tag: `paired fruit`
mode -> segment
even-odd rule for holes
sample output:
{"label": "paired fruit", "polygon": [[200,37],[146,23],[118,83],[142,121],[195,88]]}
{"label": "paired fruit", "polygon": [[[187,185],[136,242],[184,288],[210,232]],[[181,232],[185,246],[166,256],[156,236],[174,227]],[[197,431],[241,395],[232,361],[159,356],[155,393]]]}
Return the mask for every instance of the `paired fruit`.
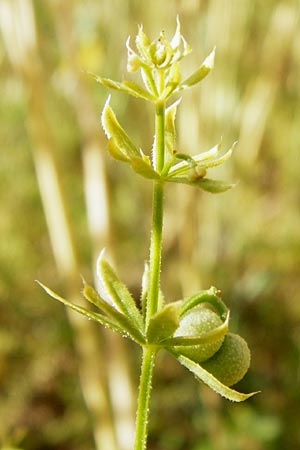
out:
{"label": "paired fruit", "polygon": [[202,363],[202,367],[218,379],[222,383],[227,386],[230,386],[235,384],[243,378],[247,371],[250,364],[250,351],[245,340],[238,335],[229,332],[225,337],[224,341],[220,349],[209,359]]}
{"label": "paired fruit", "polygon": [[[220,317],[215,312],[208,308],[201,305],[193,308],[184,315],[180,321],[179,326],[174,334],[174,337],[181,336],[201,336],[219,327],[223,323]],[[207,343],[199,345],[187,346],[177,346],[176,351],[198,363],[205,361],[210,358],[219,350],[223,343],[224,337],[222,337],[211,343]]]}

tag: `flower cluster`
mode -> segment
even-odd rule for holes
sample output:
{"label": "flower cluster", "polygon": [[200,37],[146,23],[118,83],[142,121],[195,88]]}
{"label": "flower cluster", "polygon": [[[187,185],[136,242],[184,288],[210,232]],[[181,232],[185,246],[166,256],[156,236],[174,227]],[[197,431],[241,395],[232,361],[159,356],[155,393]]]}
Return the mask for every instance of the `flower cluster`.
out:
{"label": "flower cluster", "polygon": [[[151,160],[148,151],[144,151],[136,146],[119,122],[110,104],[110,95],[104,106],[101,118],[102,126],[108,139],[108,151],[113,158],[129,163],[134,171],[146,178],[166,182],[182,183],[198,187],[212,193],[220,193],[232,188],[235,184],[211,179],[206,177],[207,169],[224,163],[231,155],[235,144],[225,153],[221,155],[221,144],[216,145],[207,151],[191,156],[176,150],[176,142],[175,121],[177,109],[181,98],[175,100],[163,110],[164,145],[163,166],[161,170],[157,169],[155,162],[156,149],[157,143],[153,143]],[[205,78],[214,66],[215,49],[213,50],[197,69],[188,77],[182,80],[181,75],[180,62],[191,50],[189,46],[181,34],[179,21],[177,18],[177,28],[171,41],[167,40],[163,31],[156,40],[151,42],[140,25],[135,41],[137,53],[131,48],[127,39],[128,59],[127,67],[129,72],[140,70],[144,87],[137,84],[131,80],[124,80],[120,82],[92,74],[96,81],[107,87],[153,103],[158,110],[163,106],[170,97],[193,86]]]}
{"label": "flower cluster", "polygon": [[128,61],[127,68],[129,72],[133,72],[141,68],[149,67],[153,69],[168,69],[181,60],[185,56],[191,52],[191,49],[182,35],[181,36],[179,19],[177,16],[177,25],[175,33],[170,42],[166,39],[165,33],[163,30],[157,39],[151,42],[147,35],[144,33],[142,25],[140,27],[135,41],[138,52],[138,55],[130,46],[130,36],[126,43],[128,51]]}

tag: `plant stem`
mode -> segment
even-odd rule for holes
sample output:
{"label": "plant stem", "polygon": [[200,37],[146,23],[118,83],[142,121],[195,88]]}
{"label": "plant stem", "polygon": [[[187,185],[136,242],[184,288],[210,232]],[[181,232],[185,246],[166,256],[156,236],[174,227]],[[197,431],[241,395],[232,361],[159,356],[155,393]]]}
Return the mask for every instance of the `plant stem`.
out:
{"label": "plant stem", "polygon": [[[150,247],[150,258],[149,289],[146,302],[146,328],[147,330],[150,318],[157,312],[160,286],[160,274],[161,262],[162,240],[163,214],[163,182],[160,180],[154,181],[152,214],[152,223]],[[147,441],[147,431],[149,411],[150,395],[155,356],[157,349],[146,345],[143,349],[143,356],[140,381],[137,411],[136,422],[136,433],[134,450],[145,450]],[[155,120],[155,146],[153,154],[153,164],[156,170],[161,173],[164,167],[165,139],[165,102],[159,100],[156,105]]]}
{"label": "plant stem", "polygon": [[153,163],[156,171],[160,173],[163,169],[165,152],[164,150],[165,144],[165,101],[160,100],[156,103],[155,126],[155,149],[153,157],[154,159]]}
{"label": "plant stem", "polygon": [[[150,259],[149,290],[147,299],[146,318],[146,326],[147,328],[150,318],[157,312],[160,284],[160,276],[161,262],[162,240],[163,214],[163,182],[160,180],[154,182],[152,216],[152,224],[150,248]],[[155,168],[159,173],[162,172],[164,165],[165,141],[165,101],[158,101],[156,105],[155,118],[155,146],[153,154],[153,164]]]}
{"label": "plant stem", "polygon": [[136,430],[134,450],[145,450],[147,441],[147,433],[149,410],[150,395],[156,350],[155,348],[151,347],[143,347],[143,356],[141,372],[139,391],[138,404],[136,420]]}
{"label": "plant stem", "polygon": [[157,312],[160,284],[161,255],[162,245],[162,236],[163,214],[163,184],[159,181],[154,182],[153,199],[152,226],[151,234],[150,251],[150,258],[149,289],[147,301],[146,318],[146,326],[147,326],[151,317]]}

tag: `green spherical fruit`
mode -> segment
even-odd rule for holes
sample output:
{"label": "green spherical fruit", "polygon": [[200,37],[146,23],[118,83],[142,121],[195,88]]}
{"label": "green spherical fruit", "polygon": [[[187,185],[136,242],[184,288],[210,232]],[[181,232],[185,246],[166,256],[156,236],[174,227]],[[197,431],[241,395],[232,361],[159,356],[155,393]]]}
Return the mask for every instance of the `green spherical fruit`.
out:
{"label": "green spherical fruit", "polygon": [[203,363],[202,367],[214,376],[222,383],[227,386],[230,386],[235,384],[243,378],[249,368],[250,362],[250,351],[246,342],[243,338],[238,335],[229,332],[225,337],[224,341],[218,352],[214,354],[211,358]]}
{"label": "green spherical fruit", "polygon": [[[213,330],[218,327],[223,323],[220,317],[215,312],[208,308],[203,306],[196,306],[185,314],[180,321],[179,326],[173,336],[201,336]],[[223,342],[224,336],[212,343],[207,343],[199,345],[185,346],[180,346],[176,347],[176,351],[198,363],[202,362],[212,357],[220,348]]]}

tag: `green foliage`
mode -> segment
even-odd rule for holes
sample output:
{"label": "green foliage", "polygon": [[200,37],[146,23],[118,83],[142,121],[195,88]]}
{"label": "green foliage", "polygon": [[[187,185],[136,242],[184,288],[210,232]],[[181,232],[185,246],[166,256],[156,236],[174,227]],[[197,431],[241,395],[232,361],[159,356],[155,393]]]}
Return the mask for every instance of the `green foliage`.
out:
{"label": "green foliage", "polygon": [[[112,156],[123,162],[129,162],[135,171],[146,178],[155,179],[154,192],[152,233],[162,228],[162,198],[161,191],[162,183],[172,181],[196,185],[209,192],[218,193],[229,189],[232,185],[205,178],[206,169],[220,165],[232,155],[232,148],[226,154],[216,159],[220,146],[193,158],[184,154],[177,154],[174,148],[175,140],[175,119],[178,100],[166,109],[165,100],[177,91],[186,89],[201,81],[213,67],[215,51],[210,54],[196,71],[181,84],[180,80],[179,67],[179,61],[190,52],[190,48],[180,33],[180,23],[177,17],[177,27],[171,42],[167,41],[162,31],[157,40],[151,42],[140,27],[136,38],[137,54],[130,48],[128,40],[128,71],[143,70],[151,87],[153,98],[143,98],[154,103],[156,108],[156,126],[152,160],[136,148],[131,139],[119,123],[109,103],[110,96],[106,102],[101,117],[102,125],[109,142],[109,151]],[[86,285],[84,292],[86,298],[109,315],[109,319],[99,314],[91,313],[73,304],[73,309],[123,334],[128,335],[139,344],[165,347],[171,352],[187,357],[197,363],[202,363],[215,355],[221,349],[228,327],[225,318],[228,313],[224,304],[223,319],[210,309],[194,305],[200,302],[201,295],[196,294],[196,301],[187,300],[183,302],[183,316],[179,322],[180,305],[171,303],[160,310],[158,303],[159,279],[157,274],[160,270],[161,236],[158,240],[152,240],[150,249],[149,288],[145,293],[146,307],[142,316],[128,290],[118,278],[111,267],[101,254],[98,261],[98,275],[114,306],[106,305],[96,292]],[[100,77],[94,79],[107,87],[125,92],[124,83],[119,83]],[[197,374],[199,378],[219,393],[222,383],[215,383],[208,373],[204,377]],[[145,437],[139,436],[137,432],[135,449],[145,447]],[[50,295],[70,306],[67,301],[46,288]],[[233,395],[232,400],[246,398]],[[212,297],[217,297],[211,287]],[[144,82],[145,88],[149,88],[148,82]],[[136,427],[139,428],[139,414]],[[146,399],[148,395],[142,392]],[[193,346],[190,339],[194,339]],[[236,377],[237,381],[242,377]]]}
{"label": "green foliage", "polygon": [[[140,68],[145,87],[151,95],[147,97],[139,87],[127,81],[120,83],[100,77],[93,77],[104,86],[136,96],[155,104],[155,134],[151,159],[135,146],[132,140],[120,124],[113,110],[109,104],[110,96],[104,107],[101,118],[102,125],[109,142],[108,152],[116,159],[130,164],[134,171],[145,178],[153,180],[153,204],[149,267],[147,275],[147,282],[144,286],[142,315],[137,307],[133,297],[101,254],[98,261],[97,270],[100,281],[107,292],[111,305],[101,298],[94,289],[86,285],[83,292],[86,298],[109,317],[96,313],[91,313],[84,308],[74,305],[47,288],[41,285],[51,296],[84,315],[132,339],[143,347],[143,356],[137,408],[135,441],[134,450],[145,450],[147,445],[149,404],[155,356],[159,348],[164,348],[174,355],[180,363],[194,373],[197,379],[203,382],[219,394],[231,400],[240,402],[255,394],[241,394],[227,387],[241,379],[248,369],[250,358],[248,347],[243,340],[239,341],[239,347],[228,332],[229,312],[223,303],[218,300],[217,292],[212,287],[209,293],[196,294],[193,298],[180,302],[170,303],[165,306],[160,305],[160,279],[162,244],[163,208],[163,189],[165,183],[172,182],[190,184],[212,193],[224,192],[234,185],[206,178],[207,169],[220,165],[232,155],[232,149],[217,159],[220,146],[194,157],[175,151],[175,119],[178,101],[166,108],[166,102],[171,95],[188,88],[201,81],[212,69],[214,61],[214,50],[205,60],[199,69],[181,83],[180,68],[179,61],[190,52],[190,48],[180,33],[180,23],[177,17],[177,28],[171,41],[167,41],[163,31],[155,41],[151,42],[140,26],[135,40],[138,54],[133,51],[127,40],[128,58],[127,70],[133,73]],[[211,297],[222,311],[220,315],[201,304],[201,299]],[[213,367],[210,373],[200,365],[208,360],[206,368]]]}
{"label": "green foliage", "polygon": [[[292,19],[297,17],[296,4],[272,1],[265,3],[247,1],[235,4],[204,2],[188,2],[176,5],[190,42],[203,42],[202,56],[217,44],[217,66],[211,77],[206,77],[202,90],[193,89],[179,108],[177,140],[178,153],[198,153],[223,136],[225,149],[238,137],[240,142],[231,165],[218,168],[226,180],[240,180],[238,187],[228,195],[215,197],[212,202],[203,194],[190,188],[177,192],[177,186],[171,186],[166,190],[167,211],[163,288],[171,299],[189,296],[197,285],[204,289],[211,284],[222,286],[223,296],[232,311],[231,327],[246,337],[252,352],[251,370],[239,386],[246,393],[260,386],[264,394],[238,406],[220,401],[200,387],[201,402],[197,385],[176,361],[161,354],[157,361],[156,382],[153,392],[150,446],[167,450],[199,449],[224,450],[255,448],[276,450],[298,448],[299,395],[295,379],[299,363],[299,241],[298,187],[299,109],[297,30]],[[81,397],[77,380],[76,359],[72,350],[71,333],[65,318],[54,302],[40,301],[40,295],[32,280],[37,277],[62,293],[63,288],[57,280],[39,201],[26,126],[28,117],[23,87],[1,51],[1,120],[0,131],[3,147],[0,158],[1,236],[0,249],[1,337],[0,364],[2,428],[11,436],[19,423],[27,435],[24,445],[14,444],[27,449],[65,447],[75,449],[92,448],[91,425]],[[84,134],[76,119],[70,96],[72,86],[68,77],[73,71],[59,46],[64,40],[55,32],[55,19],[47,2],[35,2],[43,67],[49,72],[46,103],[58,149],[59,162],[63,175],[61,181],[67,190],[69,207],[84,274],[90,273],[90,244],[87,236],[82,194],[80,149]],[[150,185],[130,176],[129,165],[118,165],[108,159],[107,168],[109,183],[114,244],[118,249],[118,268],[135,298],[139,298],[141,266],[146,251],[145,232],[149,217],[143,212],[149,207]],[[81,68],[110,75],[123,73],[120,43],[128,31],[127,14],[123,8],[126,2],[116,1],[121,12],[116,22],[115,10],[107,4],[78,3],[72,6],[74,33],[78,44],[76,56]],[[138,144],[138,135],[145,137],[145,150],[151,147],[152,131],[148,121],[149,110],[120,94],[119,102],[111,102],[121,123]],[[143,21],[149,29],[173,26],[175,3],[154,1],[145,5],[129,1],[132,22]],[[97,115],[99,100],[104,102],[104,92],[91,82],[89,86]],[[199,63],[192,53],[186,61],[192,71]],[[130,108],[134,116],[134,127],[128,114]],[[138,354],[132,347],[132,362]]]}
{"label": "green foliage", "polygon": [[[196,363],[183,355],[179,355],[177,358],[179,362],[192,372],[198,380],[203,382],[216,392],[227,399],[233,401],[238,402],[245,401],[256,393],[247,394],[243,394],[229,388],[211,373],[205,370],[201,365]],[[220,367],[218,364],[218,370]],[[217,375],[220,373],[218,371]]]}

